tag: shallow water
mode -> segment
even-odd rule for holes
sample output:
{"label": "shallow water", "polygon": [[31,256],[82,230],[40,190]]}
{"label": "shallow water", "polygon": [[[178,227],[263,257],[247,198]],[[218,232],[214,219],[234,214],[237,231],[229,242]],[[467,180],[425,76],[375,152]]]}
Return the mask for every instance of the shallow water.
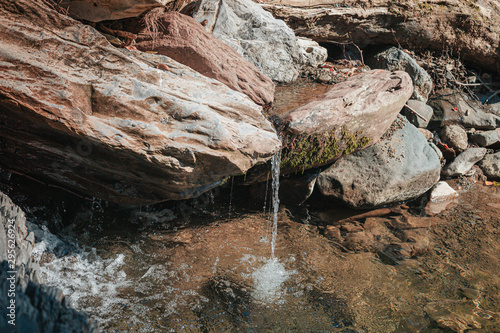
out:
{"label": "shallow water", "polygon": [[[192,216],[190,223],[176,230],[159,223],[152,217],[141,226],[129,221],[120,221],[120,233],[115,232],[117,225],[104,225],[93,232],[73,232],[57,242],[47,230],[37,233],[36,255],[43,253],[43,270],[47,284],[61,287],[77,308],[85,310],[101,321],[101,326],[108,332],[233,332],[446,332],[444,324],[456,331],[472,328],[477,332],[495,332],[499,326],[500,257],[498,208],[500,193],[497,188],[488,188],[476,184],[473,190],[461,193],[459,204],[434,217],[435,226],[425,229],[431,243],[425,252],[410,258],[389,262],[376,250],[343,250],[324,231],[326,217],[311,208],[308,224],[304,224],[305,217],[294,211],[280,210],[276,254],[278,260],[270,260],[270,242],[263,237],[268,233],[269,221],[261,212],[246,213],[229,219],[199,216]],[[375,220],[382,225],[393,218],[382,217]],[[43,245],[44,238],[57,245],[50,248]],[[155,216],[155,211],[141,216]],[[218,208],[210,205],[207,210]]]}

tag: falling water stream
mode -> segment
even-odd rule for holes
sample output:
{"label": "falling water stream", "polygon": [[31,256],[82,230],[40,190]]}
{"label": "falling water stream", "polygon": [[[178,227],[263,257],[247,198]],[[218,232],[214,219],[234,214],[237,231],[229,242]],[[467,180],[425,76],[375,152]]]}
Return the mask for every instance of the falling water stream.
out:
{"label": "falling water stream", "polygon": [[278,218],[278,214],[280,202],[279,197],[279,184],[280,186],[279,180],[280,176],[281,156],[281,151],[279,150],[273,157],[271,161],[272,167],[272,197],[273,219],[272,229],[271,250],[271,260],[275,260],[275,251],[277,235]]}

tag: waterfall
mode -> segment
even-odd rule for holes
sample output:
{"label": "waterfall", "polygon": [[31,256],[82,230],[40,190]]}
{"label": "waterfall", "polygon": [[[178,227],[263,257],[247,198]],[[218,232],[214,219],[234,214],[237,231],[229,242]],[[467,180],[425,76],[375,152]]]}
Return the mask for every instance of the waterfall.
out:
{"label": "waterfall", "polygon": [[283,264],[279,262],[279,261],[275,254],[275,250],[277,238],[278,214],[280,201],[279,200],[279,183],[281,159],[281,151],[278,151],[271,160],[272,192],[272,202],[273,218],[272,223],[271,256],[262,267],[253,272],[254,287],[253,294],[255,299],[265,303],[273,302],[280,297],[282,285],[289,277],[291,273],[287,272]]}
{"label": "waterfall", "polygon": [[272,178],[272,197],[273,219],[272,229],[271,250],[271,260],[274,260],[275,256],[275,249],[277,234],[278,214],[280,201],[279,198],[279,184],[280,186],[279,179],[280,175],[281,155],[281,151],[279,151],[272,157],[271,161],[272,169],[271,168]]}

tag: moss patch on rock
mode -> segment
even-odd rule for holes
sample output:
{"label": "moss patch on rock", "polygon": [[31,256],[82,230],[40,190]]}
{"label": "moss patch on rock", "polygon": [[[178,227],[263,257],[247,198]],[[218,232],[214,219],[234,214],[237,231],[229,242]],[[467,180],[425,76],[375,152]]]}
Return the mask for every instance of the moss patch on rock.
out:
{"label": "moss patch on rock", "polygon": [[371,142],[371,137],[362,136],[362,131],[350,132],[344,128],[341,133],[341,141],[345,143],[346,147],[342,154],[345,155],[352,153],[357,150],[363,148]]}
{"label": "moss patch on rock", "polygon": [[329,163],[342,155],[349,154],[366,146],[371,142],[371,138],[362,135],[362,131],[351,132],[344,128],[339,131],[335,128],[325,133],[319,133],[294,135],[288,132],[283,133],[282,146],[283,144],[281,168],[298,168],[304,170]]}

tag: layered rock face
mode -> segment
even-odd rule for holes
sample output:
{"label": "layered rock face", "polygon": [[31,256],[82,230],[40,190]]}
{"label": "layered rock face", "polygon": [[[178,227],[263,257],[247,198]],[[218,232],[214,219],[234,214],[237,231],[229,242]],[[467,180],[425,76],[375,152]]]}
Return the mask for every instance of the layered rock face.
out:
{"label": "layered rock face", "polygon": [[220,183],[229,176],[242,173],[254,165],[266,161],[279,149],[280,143],[272,126],[261,114],[262,109],[241,93],[233,91],[225,85],[201,75],[169,58],[162,56],[116,49],[96,30],[46,8],[41,1],[22,0],[14,2],[0,0],[0,136],[0,162],[7,168],[59,184],[90,196],[121,203],[146,204],[172,199],[183,199],[195,196]]}
{"label": "layered rock face", "polygon": [[256,103],[262,105],[272,103],[274,95],[274,84],[270,78],[260,72],[254,65],[250,63],[230,47],[209,33],[193,18],[174,12],[168,12],[163,14],[157,23],[161,29],[157,35],[152,35],[147,28],[139,32],[136,47],[142,51],[153,51],[171,58],[183,64],[208,77],[213,78],[225,84],[233,90],[242,92],[248,96]]}
{"label": "layered rock face", "polygon": [[250,0],[202,0],[198,3],[193,17],[199,22],[203,22],[207,31],[234,49],[246,59],[255,65],[261,71],[275,81],[282,83],[291,83],[298,77],[300,69],[309,62],[318,63],[318,53],[321,60],[326,61],[326,52],[308,52],[302,49],[297,42],[294,32],[281,20],[276,20],[272,15]]}
{"label": "layered rock face", "polygon": [[329,168],[321,173],[317,180],[316,185],[323,195],[337,199],[354,208],[369,208],[411,199],[423,194],[439,181],[441,167],[438,155],[419,131],[405,119],[401,118],[396,124],[396,128],[374,145],[366,149],[341,158]]}
{"label": "layered rock face", "polygon": [[156,7],[163,6],[172,1],[173,0],[129,0],[125,1],[121,0],[64,0],[60,3],[62,7],[67,9],[70,15],[75,18],[94,22],[98,22],[106,20],[115,20],[132,17],[137,17],[146,11]]}
{"label": "layered rock face", "polygon": [[500,54],[499,50],[500,34],[500,8],[496,0],[487,0],[476,2],[462,0],[434,1],[425,2],[412,0],[402,1],[382,0],[378,1],[362,0],[271,0],[262,5],[276,17],[282,19],[300,36],[309,37],[321,42],[353,42],[361,46],[368,45],[399,45],[415,50],[434,50],[440,52],[444,49],[454,52],[463,59],[485,69],[500,71]]}

